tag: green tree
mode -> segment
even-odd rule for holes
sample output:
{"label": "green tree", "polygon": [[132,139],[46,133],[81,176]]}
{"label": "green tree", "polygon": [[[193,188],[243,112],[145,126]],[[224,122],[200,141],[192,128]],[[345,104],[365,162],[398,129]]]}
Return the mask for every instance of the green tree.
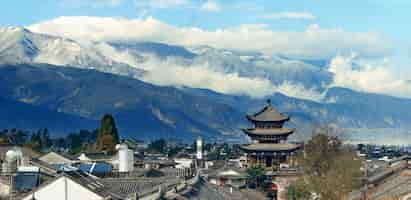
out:
{"label": "green tree", "polygon": [[2,135],[0,137],[0,145],[9,145],[10,143],[7,137]]}
{"label": "green tree", "polygon": [[253,184],[258,188],[259,184],[260,186],[262,181],[263,181],[264,175],[264,169],[256,167],[254,168],[248,168],[246,172],[247,174],[247,179],[249,183]]}
{"label": "green tree", "polygon": [[39,151],[42,149],[41,140],[41,132],[39,129],[37,132],[33,132],[30,138],[30,141],[25,145],[28,147],[34,150]]}
{"label": "green tree", "polygon": [[46,128],[41,132],[40,139],[41,146],[44,150],[44,148],[49,148],[52,144],[52,143],[49,132],[47,128]]}
{"label": "green tree", "polygon": [[70,133],[67,137],[69,144],[71,154],[72,153],[79,153],[82,149],[82,139],[79,134],[74,133]]}
{"label": "green tree", "polygon": [[311,192],[309,189],[307,184],[303,178],[299,179],[293,183],[288,187],[288,199],[291,200],[307,200],[311,199]]}
{"label": "green tree", "polygon": [[101,125],[98,132],[97,139],[97,147],[96,147],[98,151],[114,152],[115,150],[115,145],[119,143],[119,136],[113,116],[109,114],[105,114],[107,115],[104,115],[101,121]]}
{"label": "green tree", "polygon": [[166,140],[162,139],[158,139],[160,140],[156,140],[150,143],[148,147],[150,148],[148,149],[155,151],[159,153],[165,153],[163,154],[167,153],[167,144]]}

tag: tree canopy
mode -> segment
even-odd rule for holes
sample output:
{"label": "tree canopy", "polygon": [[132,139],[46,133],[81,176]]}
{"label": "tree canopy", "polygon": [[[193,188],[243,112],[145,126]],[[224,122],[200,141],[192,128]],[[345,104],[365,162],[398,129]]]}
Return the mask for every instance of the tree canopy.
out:
{"label": "tree canopy", "polygon": [[342,142],[338,137],[329,135],[327,130],[322,130],[322,132],[314,136],[304,147],[304,155],[299,158],[299,162],[304,171],[304,176],[291,185],[289,189],[293,194],[291,199],[308,199],[309,194],[317,194],[321,200],[336,199],[334,200],[342,199],[348,195],[350,191],[359,187],[362,174],[360,169],[361,167],[361,161],[357,158],[355,153],[351,148],[344,146]]}
{"label": "tree canopy", "polygon": [[257,188],[260,184],[258,183],[262,182],[262,181],[264,177],[264,169],[260,168],[256,167],[258,168],[248,168],[246,172],[247,174],[247,178],[249,182],[250,183],[254,184]]}
{"label": "tree canopy", "polygon": [[153,141],[149,144],[148,148],[153,151],[160,153],[167,153],[167,141],[164,139],[159,139],[154,141]]}
{"label": "tree canopy", "polygon": [[113,116],[109,114],[105,114],[101,120],[101,124],[99,130],[98,129],[97,143],[97,147],[96,147],[98,151],[114,152],[115,151],[115,147],[119,142],[119,136]]}

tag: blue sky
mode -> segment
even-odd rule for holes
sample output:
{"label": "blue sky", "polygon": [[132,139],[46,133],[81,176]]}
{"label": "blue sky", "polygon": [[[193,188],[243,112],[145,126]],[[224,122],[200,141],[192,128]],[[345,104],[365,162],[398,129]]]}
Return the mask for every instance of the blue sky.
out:
{"label": "blue sky", "polygon": [[[200,6],[206,1],[192,1],[186,4],[178,4],[174,6],[170,3],[161,8],[146,6],[139,6],[144,0],[44,0],[40,2],[36,0],[15,0],[2,2],[4,8],[0,14],[0,26],[26,25],[62,16],[74,16],[78,15],[95,16],[104,16],[138,18],[143,15],[143,10],[148,13],[144,15],[151,15],[163,21],[176,25],[183,25],[198,26],[203,28],[212,29],[248,23],[266,23],[277,29],[303,30],[309,23],[316,23],[324,27],[342,27],[347,30],[356,31],[378,31],[396,37],[405,39],[411,32],[411,28],[406,25],[410,15],[411,1],[401,0],[384,1],[380,0],[352,0],[340,1],[318,0],[301,0],[271,1],[261,0],[253,1],[227,0],[217,2],[221,8],[219,12],[202,12],[195,8]],[[316,17],[314,20],[283,20],[264,19],[257,17],[260,15],[280,12],[305,12],[310,13]],[[188,0],[174,0],[177,2],[188,2]],[[172,0],[157,0],[164,2],[172,2]]]}
{"label": "blue sky", "polygon": [[315,24],[326,29],[342,29],[349,32],[375,32],[383,35],[385,39],[391,43],[393,47],[390,52],[396,66],[400,66],[404,70],[410,61],[411,47],[410,41],[411,29],[407,22],[411,17],[409,11],[411,7],[411,1],[405,0],[350,0],[340,1],[318,0],[298,0],[274,1],[258,0],[254,1],[236,0],[217,0],[209,1],[213,6],[205,8],[207,0],[41,0],[14,0],[12,1],[2,1],[3,10],[0,14],[0,26],[26,26],[62,16],[89,16],[122,17],[133,19],[151,16],[165,23],[181,27],[198,27],[205,30],[214,30],[239,26],[245,24],[264,24],[273,31],[305,31],[309,25]]}

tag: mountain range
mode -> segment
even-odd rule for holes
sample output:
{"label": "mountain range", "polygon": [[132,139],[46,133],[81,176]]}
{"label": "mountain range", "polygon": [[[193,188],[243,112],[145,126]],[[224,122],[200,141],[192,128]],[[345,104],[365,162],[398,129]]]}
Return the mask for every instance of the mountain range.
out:
{"label": "mountain range", "polygon": [[[318,125],[332,124],[343,129],[384,129],[405,130],[410,128],[411,113],[405,109],[411,106],[411,99],[354,91],[346,88],[332,87],[333,75],[327,69],[327,61],[300,60],[276,56],[269,57],[257,52],[240,52],[232,50],[218,49],[206,46],[186,47],[152,42],[130,41],[110,41],[106,42],[76,41],[64,38],[35,33],[23,28],[1,28],[0,33],[0,104],[1,111],[0,127],[14,127],[32,129],[48,127],[56,136],[83,128],[90,129],[97,126],[97,122],[104,113],[113,113],[122,136],[149,139],[161,137],[172,138],[180,138],[189,141],[200,135],[207,138],[218,140],[245,140],[239,129],[249,126],[244,116],[261,108],[269,97],[278,110],[292,116],[292,121],[287,125],[299,128],[295,136],[303,138],[309,136],[313,124]],[[286,85],[304,89],[293,93],[286,89],[271,93],[247,90],[234,84],[221,88],[227,76],[241,81],[248,80],[263,82],[278,88]],[[185,69],[195,70],[200,69],[207,73],[217,74],[221,79],[199,82],[197,76],[189,77],[190,73],[184,73]],[[178,75],[185,76],[175,80],[166,80],[170,69]],[[159,76],[162,71],[166,72],[165,76]],[[169,79],[177,78],[170,74]]]}

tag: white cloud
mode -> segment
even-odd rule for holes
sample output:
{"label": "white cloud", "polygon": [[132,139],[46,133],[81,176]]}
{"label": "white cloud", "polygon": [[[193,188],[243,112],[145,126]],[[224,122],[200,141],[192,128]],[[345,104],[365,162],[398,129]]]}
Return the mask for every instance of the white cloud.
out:
{"label": "white cloud", "polygon": [[240,95],[247,95],[255,98],[259,98],[271,95],[276,92],[282,93],[292,97],[313,100],[318,100],[321,98],[321,94],[313,90],[307,90],[301,85],[297,85],[286,82],[279,85],[273,85],[268,79],[260,78],[256,78],[242,77],[235,73],[231,73],[227,74],[211,70],[209,65],[208,67],[206,62],[202,65],[181,66],[170,60],[161,60],[151,57],[147,62],[138,64],[138,66],[147,71],[146,75],[142,79],[147,82],[159,85],[186,86],[188,87],[208,89],[222,93]]}
{"label": "white cloud", "polygon": [[354,55],[348,57],[339,55],[332,59],[330,66],[329,71],[334,74],[334,81],[333,86],[346,87],[358,91],[391,95],[394,96],[410,98],[411,96],[411,85],[405,80],[398,79],[390,70],[393,69],[390,64],[389,60],[385,59],[379,63],[371,62],[363,62],[359,64],[361,66],[354,66],[354,61],[357,57]]}
{"label": "white cloud", "polygon": [[110,5],[119,5],[124,1],[122,0],[110,0],[108,1],[112,4]]}
{"label": "white cloud", "polygon": [[134,0],[134,4],[138,7],[144,8],[155,9],[160,9],[173,7],[184,6],[191,4],[189,0]]}
{"label": "white cloud", "polygon": [[122,2],[123,4],[123,0],[60,0],[60,4],[61,6],[74,8],[85,7],[99,8],[104,7],[112,7],[119,6]]}
{"label": "white cloud", "polygon": [[287,82],[284,82],[279,85],[275,86],[275,92],[278,92],[288,96],[297,98],[302,99],[303,99],[320,102],[323,97],[324,94],[318,91],[313,88],[307,88],[300,84],[296,84]]}
{"label": "white cloud", "polygon": [[173,67],[160,65],[165,68],[154,68],[142,79],[148,82],[160,85],[187,86],[197,88],[204,88],[227,94],[231,94],[248,95],[252,97],[262,97],[274,93],[274,88],[268,80],[253,78],[246,78],[238,76],[238,74],[225,74],[212,71],[204,67],[194,67],[186,68],[175,66]]}
{"label": "white cloud", "polygon": [[247,1],[249,2],[239,2],[231,6],[233,8],[242,11],[247,11],[251,12],[262,11],[264,10],[264,6],[263,5],[251,2]]}
{"label": "white cloud", "polygon": [[215,63],[204,61],[183,64],[179,58],[170,57],[165,59],[159,59],[155,55],[149,54],[141,54],[144,58],[139,59],[132,55],[127,50],[123,51],[119,51],[104,43],[99,43],[96,47],[102,54],[118,62],[123,63],[142,69],[147,72],[143,77],[142,80],[158,85],[171,86],[182,86],[208,89],[222,93],[240,95],[247,95],[252,97],[259,98],[278,92],[293,97],[317,101],[321,101],[322,94],[314,89],[307,89],[301,84],[291,83],[287,81],[275,86],[270,80],[264,78],[252,77],[243,77],[236,73],[227,73],[220,71],[215,71]]}
{"label": "white cloud", "polygon": [[311,13],[305,12],[275,12],[277,13],[272,13],[259,16],[258,18],[265,19],[290,19],[307,20],[313,20],[317,18],[316,16]]}
{"label": "white cloud", "polygon": [[358,52],[365,57],[384,56],[390,52],[391,44],[385,37],[378,33],[372,32],[349,32],[342,29],[326,29],[322,28],[317,25],[311,25],[304,31],[277,31],[271,30],[269,26],[262,24],[241,25],[236,27],[216,29],[211,31],[193,27],[178,27],[160,21],[151,17],[142,20],[138,19],[87,17],[61,17],[30,26],[29,29],[35,32],[38,32],[62,36],[75,39],[83,39],[99,41],[114,40],[132,40],[161,42],[180,45],[208,45],[217,48],[221,48],[250,51],[259,51],[268,55],[277,54],[293,57],[306,58],[331,58],[338,53],[346,54],[352,51]]}
{"label": "white cloud", "polygon": [[201,7],[201,9],[206,11],[213,12],[217,12],[221,11],[221,5],[217,2],[214,0],[207,0]]}

